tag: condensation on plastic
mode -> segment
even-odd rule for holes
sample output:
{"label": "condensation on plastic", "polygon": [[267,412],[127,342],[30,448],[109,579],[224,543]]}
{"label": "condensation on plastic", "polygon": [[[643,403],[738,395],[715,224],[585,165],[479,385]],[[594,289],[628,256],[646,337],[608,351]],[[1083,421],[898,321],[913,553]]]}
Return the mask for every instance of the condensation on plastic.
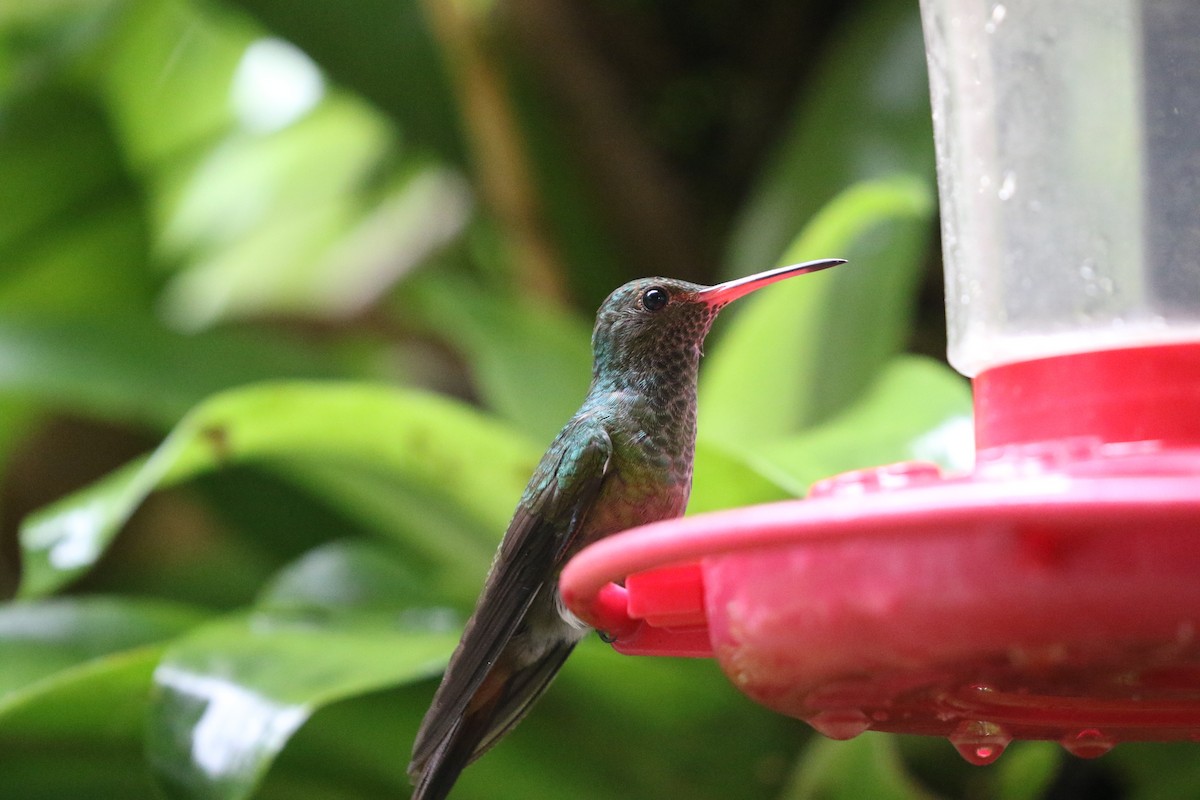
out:
{"label": "condensation on plastic", "polygon": [[1097,349],[1200,340],[1200,47],[1200,4],[1192,0],[1013,0],[995,3],[955,0],[922,0],[938,159],[951,363],[967,376],[996,365]]}

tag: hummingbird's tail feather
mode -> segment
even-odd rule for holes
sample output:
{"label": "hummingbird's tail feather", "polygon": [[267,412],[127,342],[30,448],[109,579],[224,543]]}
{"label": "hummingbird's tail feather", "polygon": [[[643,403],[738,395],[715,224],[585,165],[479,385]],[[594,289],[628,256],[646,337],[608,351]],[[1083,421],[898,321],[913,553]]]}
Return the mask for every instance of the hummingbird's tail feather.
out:
{"label": "hummingbird's tail feather", "polygon": [[473,758],[479,742],[485,734],[480,716],[477,712],[460,717],[451,728],[446,737],[442,739],[423,762],[414,761],[409,766],[409,774],[416,784],[411,800],[445,800],[460,774]]}
{"label": "hummingbird's tail feather", "polygon": [[408,773],[417,785],[416,800],[439,800],[447,795],[459,773],[522,719],[534,701],[540,696],[586,629],[564,617],[555,579],[569,556],[578,549],[586,522],[606,482],[612,460],[612,444],[607,432],[592,414],[575,417],[543,457],[512,519],[479,598],[416,737]]}
{"label": "hummingbird's tail feather", "polygon": [[510,684],[495,711],[490,729],[485,737],[480,741],[472,760],[482,755],[522,721],[538,698],[545,692],[567,658],[573,650],[577,640],[572,639],[559,642],[544,654],[542,658],[510,676]]}
{"label": "hummingbird's tail feather", "polygon": [[489,749],[522,720],[534,703],[545,691],[574,647],[576,640],[566,640],[550,649],[539,659],[515,671],[495,669],[484,680],[462,714],[435,746],[409,765],[409,774],[416,784],[411,800],[442,800],[447,796],[463,769]]}

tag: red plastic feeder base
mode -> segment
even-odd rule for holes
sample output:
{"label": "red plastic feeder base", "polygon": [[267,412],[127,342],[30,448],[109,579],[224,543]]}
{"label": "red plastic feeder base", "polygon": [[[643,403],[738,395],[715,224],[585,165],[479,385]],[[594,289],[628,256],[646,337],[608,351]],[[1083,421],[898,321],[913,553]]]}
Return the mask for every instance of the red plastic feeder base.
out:
{"label": "red plastic feeder base", "polygon": [[868,729],[945,736],[973,763],[990,763],[1012,739],[1051,739],[1079,756],[1098,756],[1120,741],[1200,739],[1200,345],[1177,345],[1072,355],[996,368],[976,381],[978,464],[969,476],[945,477],[931,464],[908,463],[843,475],[815,485],[808,498],[654,524],[606,539],[580,553],[561,575],[563,596],[578,615],[615,637],[616,650],[633,654],[715,656],[735,686],[770,709],[803,719],[832,738],[849,738]]}

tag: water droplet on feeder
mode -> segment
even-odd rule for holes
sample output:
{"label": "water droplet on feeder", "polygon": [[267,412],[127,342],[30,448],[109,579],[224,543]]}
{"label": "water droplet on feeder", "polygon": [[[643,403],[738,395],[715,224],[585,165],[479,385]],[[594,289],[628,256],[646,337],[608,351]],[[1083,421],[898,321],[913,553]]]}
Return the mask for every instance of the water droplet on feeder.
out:
{"label": "water droplet on feeder", "polygon": [[870,726],[870,720],[862,711],[851,709],[845,710],[833,710],[823,711],[811,717],[807,718],[807,722],[817,731],[830,739],[839,740],[847,740],[855,737],[867,730]]}
{"label": "water droplet on feeder", "polygon": [[990,764],[1000,756],[1012,740],[1012,736],[1000,726],[989,722],[968,720],[961,723],[948,738],[965,760],[979,766]]}
{"label": "water droplet on feeder", "polygon": [[1002,201],[1008,201],[1013,197],[1017,189],[1017,184],[1016,173],[1011,170],[1007,170],[1003,176],[1002,182],[997,192],[998,199]]}
{"label": "water droplet on feeder", "polygon": [[1109,752],[1116,744],[1115,740],[1094,728],[1090,728],[1066,736],[1060,742],[1063,748],[1073,755],[1082,758],[1097,758]]}

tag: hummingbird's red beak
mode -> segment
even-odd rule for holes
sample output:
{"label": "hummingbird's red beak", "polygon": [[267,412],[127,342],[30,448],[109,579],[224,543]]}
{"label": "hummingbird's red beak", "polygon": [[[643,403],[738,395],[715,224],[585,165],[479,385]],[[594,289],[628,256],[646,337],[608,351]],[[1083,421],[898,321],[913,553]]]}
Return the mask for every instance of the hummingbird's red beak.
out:
{"label": "hummingbird's red beak", "polygon": [[771,283],[798,275],[819,271],[845,263],[845,259],[823,259],[777,268],[708,287],[697,293],[697,298],[710,306],[722,306]]}

